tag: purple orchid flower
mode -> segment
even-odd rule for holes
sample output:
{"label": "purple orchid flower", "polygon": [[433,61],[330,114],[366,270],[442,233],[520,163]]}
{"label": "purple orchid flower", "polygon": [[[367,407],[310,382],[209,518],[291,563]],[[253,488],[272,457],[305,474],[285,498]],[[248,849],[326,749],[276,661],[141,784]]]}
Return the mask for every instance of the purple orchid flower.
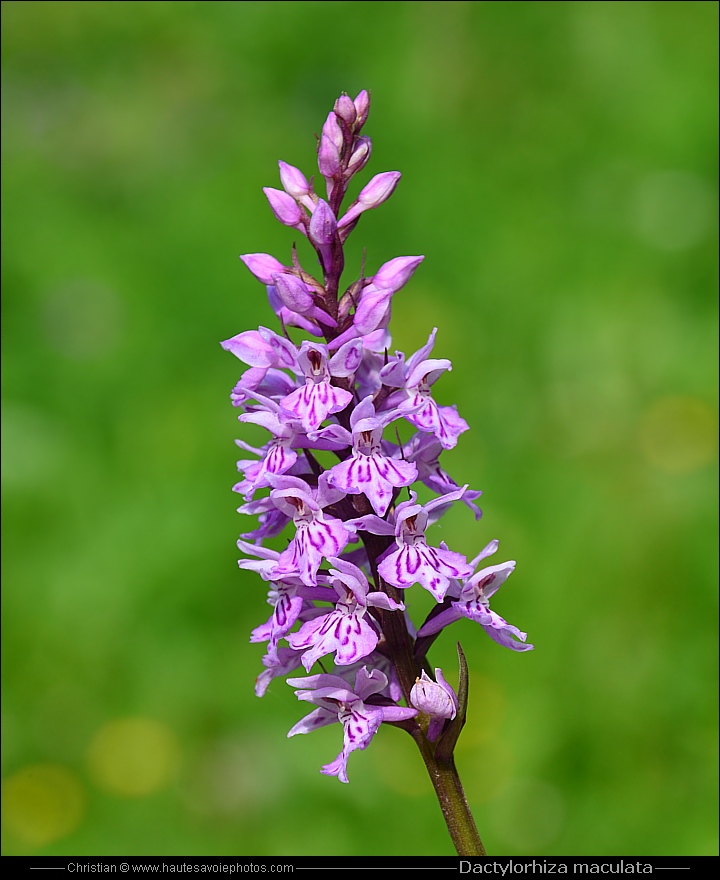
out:
{"label": "purple orchid flower", "polygon": [[266,382],[271,371],[278,371],[282,369],[296,369],[297,361],[297,350],[293,343],[263,326],[256,331],[246,331],[222,342],[221,346],[249,365],[250,369],[245,372],[233,391],[238,398],[242,395],[246,398],[252,397],[252,392]]}
{"label": "purple orchid flower", "polygon": [[329,557],[328,561],[335,567],[330,569],[331,584],[337,594],[335,608],[322,616],[306,622],[298,632],[289,636],[288,642],[295,650],[304,650],[302,662],[308,672],[317,659],[335,651],[335,665],[352,664],[372,653],[377,646],[379,640],[378,625],[367,614],[369,606],[391,611],[404,609],[404,604],[393,601],[385,592],[371,592],[366,576],[357,566],[340,558]]}
{"label": "purple orchid flower", "polygon": [[259,558],[239,560],[238,565],[241,569],[255,571],[265,580],[271,582],[267,602],[274,608],[270,618],[251,632],[250,642],[269,642],[268,654],[276,656],[279,640],[287,635],[297,621],[307,621],[324,613],[314,605],[314,601],[333,601],[335,594],[329,585],[329,578],[323,575],[318,575],[318,586],[308,587],[298,577],[290,576],[280,579],[274,579],[273,574],[278,565],[280,555],[278,551],[240,540],[236,543],[241,551]]}
{"label": "purple orchid flower", "polygon": [[388,399],[387,404],[397,406],[407,414],[407,418],[418,430],[434,434],[445,449],[453,448],[457,443],[458,435],[468,429],[468,425],[457,413],[455,407],[439,406],[431,396],[431,385],[446,371],[452,369],[449,359],[429,359],[428,355],[432,352],[437,331],[436,327],[430,335],[427,344],[411,356],[405,364],[402,352],[397,352],[395,357],[381,372],[383,384],[402,389]]}
{"label": "purple orchid flower", "polygon": [[410,492],[411,500],[398,505],[394,514],[394,524],[372,515],[350,520],[347,525],[359,531],[366,531],[376,534],[395,535],[397,549],[388,551],[382,556],[378,569],[380,576],[388,583],[404,590],[418,582],[433,595],[439,603],[443,600],[452,580],[469,576],[473,570],[463,555],[443,547],[436,548],[426,545],[425,531],[432,513],[446,509],[453,502],[460,499],[466,490],[467,486],[432,500],[424,505],[417,504],[416,492]]}
{"label": "purple orchid flower", "polygon": [[339,721],[344,726],[344,744],[342,750],[334,761],[323,766],[321,770],[322,774],[337,776],[341,782],[348,783],[347,768],[348,757],[353,751],[366,749],[381,723],[407,720],[417,715],[417,709],[394,706],[377,706],[365,702],[370,697],[381,692],[388,684],[386,676],[378,670],[368,671],[366,666],[357,672],[354,689],[349,689],[347,682],[338,676],[326,674],[286,680],[290,686],[301,688],[295,692],[298,699],[314,703],[319,706],[295,725],[288,733],[288,737],[306,733]]}
{"label": "purple orchid flower", "polygon": [[[280,639],[284,638],[298,621],[305,623],[313,620],[323,614],[323,609],[315,606],[314,601],[321,600],[328,601],[335,597],[332,589],[321,587],[308,588],[299,578],[291,577],[272,582],[267,601],[274,608],[267,622],[251,630],[250,643],[268,642],[268,654],[276,655]],[[288,639],[292,648],[297,649],[292,640]]]}
{"label": "purple orchid flower", "polygon": [[417,477],[417,468],[415,464],[386,456],[381,444],[383,429],[391,422],[403,416],[398,410],[391,410],[377,415],[370,396],[355,407],[350,417],[352,434],[341,427],[335,431],[339,441],[343,436],[352,448],[352,456],[330,469],[330,483],[348,494],[365,494],[378,516],[384,516],[392,500],[394,489],[412,484]]}
{"label": "purple orchid flower", "polygon": [[305,385],[295,390],[281,401],[282,406],[297,417],[307,432],[315,431],[330,414],[338,412],[346,408],[352,400],[353,395],[345,389],[331,385],[331,378],[347,378],[353,375],[360,362],[362,346],[358,341],[350,342],[343,346],[329,359],[327,345],[304,341],[297,357],[297,362],[305,378]]}
{"label": "purple orchid flower", "polygon": [[236,444],[247,451],[256,453],[261,460],[239,460],[237,464],[238,470],[243,472],[244,480],[234,486],[233,491],[239,492],[250,502],[256,489],[268,486],[267,473],[280,475],[290,470],[297,460],[299,454],[293,449],[298,431],[290,420],[280,418],[276,412],[261,412],[245,413],[238,417],[242,421],[261,425],[271,431],[275,437],[261,449],[253,447],[243,441],[235,440]]}
{"label": "purple orchid flower", "polygon": [[[488,635],[499,644],[512,650],[520,652],[532,650],[535,646],[526,643],[527,633],[521,631],[516,627],[507,623],[504,619],[490,609],[488,600],[502,585],[514,570],[517,563],[511,561],[484,568],[468,578],[463,578],[459,587],[455,585],[450,592],[457,600],[451,602],[449,608],[432,617],[419,629],[418,636],[422,637],[436,633],[451,623],[464,617],[479,623]],[[487,545],[471,563],[473,570],[482,559],[495,553],[499,543],[495,540]]]}
{"label": "purple orchid flower", "polygon": [[241,414],[238,418],[241,422],[261,425],[274,435],[272,440],[260,449],[251,446],[239,440],[235,440],[238,446],[259,456],[260,460],[247,460],[237,461],[238,469],[244,472],[244,480],[234,486],[233,490],[242,493],[247,500],[251,500],[256,489],[270,486],[267,477],[269,473],[279,475],[287,473],[297,463],[298,455],[296,450],[308,448],[339,451],[348,444],[319,436],[310,441],[295,414],[274,401],[255,392],[254,398],[265,408],[261,410]]}
{"label": "purple orchid flower", "polygon": [[293,477],[267,474],[267,479],[273,487],[270,497],[272,503],[295,523],[296,533],[289,546],[279,556],[277,566],[273,573],[273,578],[282,578],[289,575],[298,575],[304,584],[314,587],[317,583],[317,572],[324,556],[339,556],[352,536],[341,520],[325,514],[323,508],[342,498],[342,493],[328,487],[326,478],[320,482],[316,496],[312,495],[308,486],[303,480]]}

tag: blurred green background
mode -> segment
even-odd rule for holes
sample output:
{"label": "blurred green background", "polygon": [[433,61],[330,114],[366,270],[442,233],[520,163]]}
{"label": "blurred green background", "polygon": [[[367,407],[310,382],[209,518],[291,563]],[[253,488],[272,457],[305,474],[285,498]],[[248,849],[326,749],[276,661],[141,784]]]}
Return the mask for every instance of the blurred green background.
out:
{"label": "blurred green background", "polygon": [[[338,93],[372,89],[373,157],[360,182],[385,169],[404,172],[392,201],[363,218],[348,247],[354,272],[364,245],[370,272],[392,256],[425,253],[425,263],[395,301],[394,343],[409,354],[438,326],[437,357],[452,357],[454,369],[434,388],[440,403],[455,403],[472,428],[442,461],[456,480],[484,491],[479,525],[464,508],[452,511],[433,534],[471,557],[494,536],[518,570],[494,601],[494,609],[527,632],[537,650],[521,656],[500,649],[469,621],[455,625],[471,669],[470,723],[458,748],[458,765],[483,838],[492,855],[717,855],[717,603],[716,2],[4,2],[3,13],[3,851],[8,854],[449,854],[453,851],[420,759],[407,735],[390,727],[350,760],[348,787],[317,772],[341,749],[339,726],[287,741],[286,732],[307,710],[279,678],[261,701],[252,694],[263,651],[247,635],[269,613],[260,579],[237,570],[236,458],[239,427],[227,396],[243,368],[218,341],[272,319],[262,290],[236,256],[266,250],[286,262],[294,234],[274,221],[260,187],[278,185],[277,158],[314,172],[314,138]],[[430,658],[457,682],[453,635],[443,635]]]}

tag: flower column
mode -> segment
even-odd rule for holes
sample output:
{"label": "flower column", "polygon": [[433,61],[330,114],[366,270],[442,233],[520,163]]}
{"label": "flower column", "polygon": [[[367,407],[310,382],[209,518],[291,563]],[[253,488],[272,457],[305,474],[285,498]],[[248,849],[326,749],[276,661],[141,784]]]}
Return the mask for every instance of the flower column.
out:
{"label": "flower column", "polygon": [[[239,512],[257,517],[256,525],[240,536],[241,568],[257,572],[269,586],[270,619],[253,629],[251,641],[268,644],[255,692],[261,697],[275,678],[320,665],[322,672],[288,679],[298,698],[317,707],[290,730],[289,737],[337,722],[343,727],[343,750],[321,772],[347,782],[350,753],[366,749],[382,723],[407,730],[421,752],[458,854],[485,854],[455,767],[453,750],[466,719],[468,666],[458,643],[459,687],[456,695],[439,668],[432,676],[426,653],[444,628],[463,618],[475,621],[495,642],[516,652],[531,650],[525,634],[489,609],[489,599],[514,570],[515,562],[500,563],[473,573],[478,562],[498,549],[493,541],[469,564],[464,554],[430,541],[426,532],[458,500],[479,518],[478,491],[457,484],[438,463],[442,451],[454,447],[468,426],[453,406],[437,404],[434,387],[452,364],[446,358],[430,358],[438,329],[433,329],[425,346],[409,356],[391,349],[390,325],[393,301],[422,262],[423,256],[397,256],[366,276],[364,260],[352,282],[343,284],[345,242],[367,212],[382,205],[396,189],[401,173],[392,170],[375,175],[344,211],[343,204],[350,181],[369,161],[373,143],[363,132],[371,103],[365,90],[354,99],[341,94],[325,122],[316,149],[321,188],[294,166],[279,162],[281,189],[264,188],[271,209],[278,221],[306,238],[317,259],[311,272],[301,264],[294,244],[287,264],[264,252],[240,257],[253,276],[263,284],[278,327],[243,331],[221,344],[248,366],[230,395],[242,423],[254,423],[272,435],[261,448],[237,440],[244,452],[257,456],[237,462],[243,478],[232,488],[244,498]],[[417,586],[427,589],[437,604],[418,628],[406,616],[402,594]],[[421,504],[412,486],[421,482],[437,496]],[[272,544],[288,530],[285,543]]]}

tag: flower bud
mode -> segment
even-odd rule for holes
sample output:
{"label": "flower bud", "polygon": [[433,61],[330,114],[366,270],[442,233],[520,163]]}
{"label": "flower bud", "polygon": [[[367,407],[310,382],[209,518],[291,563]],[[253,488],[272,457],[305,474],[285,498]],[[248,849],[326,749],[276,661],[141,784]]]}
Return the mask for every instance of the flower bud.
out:
{"label": "flower bud", "polygon": [[356,133],[363,126],[368,117],[370,106],[370,98],[369,94],[366,90],[362,90],[357,96],[354,101],[354,104],[357,116],[355,128]]}
{"label": "flower bud", "polygon": [[318,149],[318,166],[321,173],[326,179],[336,177],[340,168],[340,158],[338,149],[330,138],[323,134]]}
{"label": "flower bud", "polygon": [[272,277],[274,273],[284,272],[286,267],[275,258],[268,254],[261,253],[240,255],[240,258],[252,274],[261,282],[266,285],[273,285]]}
{"label": "flower bud", "polygon": [[332,251],[337,231],[337,222],[333,213],[326,201],[320,199],[310,221],[308,232],[308,236],[311,242],[321,254],[324,269],[328,272],[332,264]]}
{"label": "flower bud", "polygon": [[301,224],[302,213],[294,198],[286,192],[268,187],[264,187],[263,190],[267,198],[276,219],[283,224],[290,227],[295,227]]}
{"label": "flower bud", "polygon": [[339,228],[343,228],[356,219],[362,212],[379,206],[391,196],[401,176],[400,172],[383,172],[372,178],[359,194],[357,200],[340,220],[338,224]]}
{"label": "flower bud", "polygon": [[362,298],[356,309],[353,319],[353,325],[359,334],[363,336],[381,327],[386,327],[389,322],[392,298],[394,291],[390,289],[376,289],[372,284],[363,291]]}
{"label": "flower bud", "polygon": [[357,115],[356,107],[352,99],[346,94],[342,94],[336,101],[334,107],[334,111],[348,126],[352,126],[355,122]]}
{"label": "flower bud", "polygon": [[282,185],[285,190],[289,195],[298,200],[310,194],[311,190],[310,185],[304,174],[298,169],[282,161],[279,161],[280,177]]}
{"label": "flower bud", "polygon": [[311,309],[314,304],[313,298],[306,286],[297,276],[284,273],[277,273],[273,275],[273,282],[279,297],[285,306],[295,312],[304,313]]}
{"label": "flower bud", "polygon": [[431,718],[427,736],[430,741],[436,740],[440,734],[445,720],[454,718],[457,712],[458,700],[452,688],[446,681],[440,668],[436,668],[435,673],[437,681],[433,681],[423,669],[421,678],[417,678],[410,695],[410,701],[413,706]]}
{"label": "flower bud", "polygon": [[322,130],[322,136],[327,137],[336,147],[338,154],[341,152],[344,145],[344,138],[336,114],[330,111]]}
{"label": "flower bud", "polygon": [[391,289],[396,292],[405,285],[424,258],[424,256],[413,256],[409,257],[397,257],[382,265],[376,274],[371,280],[374,287],[378,288]]}
{"label": "flower bud", "polygon": [[347,171],[347,177],[360,171],[366,165],[371,153],[371,138],[362,135],[356,142],[349,161]]}
{"label": "flower bud", "polygon": [[392,172],[384,172],[374,176],[368,184],[363,188],[358,197],[358,201],[367,209],[371,209],[377,207],[389,198],[392,194],[401,176],[400,172],[390,171]]}

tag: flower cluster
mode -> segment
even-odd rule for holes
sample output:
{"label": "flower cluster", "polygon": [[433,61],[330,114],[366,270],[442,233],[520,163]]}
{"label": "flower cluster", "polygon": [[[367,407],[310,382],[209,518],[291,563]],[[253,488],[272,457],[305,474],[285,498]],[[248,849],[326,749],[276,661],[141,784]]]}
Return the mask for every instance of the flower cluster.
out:
{"label": "flower cluster", "polygon": [[[425,652],[442,628],[463,617],[476,621],[497,643],[516,651],[530,650],[525,634],[489,609],[489,599],[515,568],[514,561],[475,570],[498,546],[494,540],[471,562],[442,543],[433,547],[425,533],[455,502],[462,501],[478,519],[482,515],[475,502],[481,493],[457,484],[438,464],[442,451],[453,448],[468,425],[454,407],[436,403],[433,386],[451,366],[449,359],[433,357],[436,329],[422,348],[409,357],[392,349],[389,328],[393,298],[409,281],[424,257],[399,255],[366,276],[364,264],[357,278],[341,289],[345,243],[365,212],[378,207],[391,196],[401,176],[395,170],[375,175],[344,210],[342,206],[350,181],[369,161],[373,143],[363,132],[371,104],[366,90],[353,99],[343,93],[328,116],[316,147],[321,188],[294,166],[279,162],[281,189],[264,188],[274,217],[306,238],[318,259],[313,274],[302,266],[294,245],[288,265],[263,252],[240,257],[265,290],[280,327],[244,331],[221,344],[248,366],[230,394],[241,421],[267,430],[268,441],[258,448],[236,441],[250,457],[237,462],[242,479],[233,487],[245,500],[239,512],[257,517],[256,527],[242,534],[237,544],[245,556],[238,564],[259,574],[269,587],[270,619],[252,631],[251,640],[267,646],[255,692],[262,697],[273,678],[320,663],[323,673],[288,679],[298,698],[318,707],[292,728],[289,737],[339,720],[345,729],[342,752],[321,770],[347,783],[347,761],[352,750],[365,749],[382,722],[403,726],[424,724],[428,740],[435,742],[459,710],[457,697],[439,669],[429,677]],[[438,603],[417,631],[406,614],[401,592],[419,583]],[[423,505],[411,487],[419,481],[437,496]],[[287,527],[290,541],[279,551],[270,545]],[[310,338],[295,342],[288,329],[296,328]],[[321,659],[333,655],[334,671],[327,673]]]}

